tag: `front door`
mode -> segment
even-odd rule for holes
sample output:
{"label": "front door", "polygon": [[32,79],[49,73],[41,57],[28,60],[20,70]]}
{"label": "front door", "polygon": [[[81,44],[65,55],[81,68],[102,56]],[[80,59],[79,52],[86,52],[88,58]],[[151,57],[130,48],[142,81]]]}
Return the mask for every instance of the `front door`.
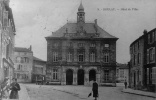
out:
{"label": "front door", "polygon": [[78,80],[78,85],[84,85],[84,70],[83,69],[79,69],[78,72],[78,76],[77,74],[78,78],[77,77]]}

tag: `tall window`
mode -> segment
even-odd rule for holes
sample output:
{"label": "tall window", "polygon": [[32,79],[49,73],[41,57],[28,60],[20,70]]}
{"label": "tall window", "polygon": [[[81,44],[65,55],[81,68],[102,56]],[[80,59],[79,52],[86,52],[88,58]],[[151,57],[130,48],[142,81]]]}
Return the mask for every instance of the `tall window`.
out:
{"label": "tall window", "polygon": [[83,62],[84,60],[84,53],[83,52],[79,52],[78,58],[79,62]]}
{"label": "tall window", "polygon": [[90,55],[90,62],[95,62],[95,52],[91,52]]}
{"label": "tall window", "polygon": [[124,69],[120,69],[120,77],[123,78],[124,78]]}
{"label": "tall window", "polygon": [[53,69],[53,79],[56,80],[58,79],[58,69]]}
{"label": "tall window", "polygon": [[138,51],[140,48],[140,41],[138,41]]}
{"label": "tall window", "polygon": [[58,60],[58,52],[53,52],[53,62],[57,62]]}
{"label": "tall window", "polygon": [[136,63],[136,59],[135,61],[136,57],[134,53],[133,63],[135,66]]}
{"label": "tall window", "polygon": [[109,81],[109,70],[104,70],[104,81],[107,82]]}
{"label": "tall window", "polygon": [[155,47],[153,47],[147,50],[147,63],[151,63],[155,62]]}
{"label": "tall window", "polygon": [[137,59],[138,63],[139,65],[141,61],[141,55],[142,54],[138,53],[138,61]]}
{"label": "tall window", "polygon": [[27,57],[23,57],[23,59],[25,63],[29,63],[29,58]]}
{"label": "tall window", "polygon": [[67,57],[67,62],[72,62],[72,53],[70,52],[68,52]]}
{"label": "tall window", "polygon": [[149,84],[149,68],[147,68],[147,74],[146,72],[147,76],[147,84]]}
{"label": "tall window", "polygon": [[104,53],[104,61],[105,63],[109,63],[109,53]]}
{"label": "tall window", "polygon": [[156,84],[156,67],[153,67],[152,70],[152,84]]}

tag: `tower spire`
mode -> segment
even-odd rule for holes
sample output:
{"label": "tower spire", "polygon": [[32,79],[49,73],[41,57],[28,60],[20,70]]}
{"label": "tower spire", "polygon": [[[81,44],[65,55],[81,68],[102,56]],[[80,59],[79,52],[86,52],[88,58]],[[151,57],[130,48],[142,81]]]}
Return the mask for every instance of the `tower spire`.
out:
{"label": "tower spire", "polygon": [[85,15],[84,8],[82,4],[82,0],[81,1],[80,6],[79,6],[77,14],[77,22],[85,22]]}
{"label": "tower spire", "polygon": [[79,5],[78,11],[84,11],[84,8],[82,4],[82,0],[81,0],[80,7]]}

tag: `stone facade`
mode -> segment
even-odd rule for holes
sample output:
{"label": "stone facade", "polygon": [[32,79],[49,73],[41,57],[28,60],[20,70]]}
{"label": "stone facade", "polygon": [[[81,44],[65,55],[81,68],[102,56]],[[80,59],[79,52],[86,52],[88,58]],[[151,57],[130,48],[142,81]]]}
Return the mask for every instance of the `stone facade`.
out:
{"label": "stone facade", "polygon": [[130,71],[130,80],[129,84],[130,82],[130,87],[135,88],[141,88],[139,87],[143,86],[144,75],[143,71],[144,67],[144,39],[142,35],[141,37],[140,37],[136,40],[130,45],[130,52],[131,62],[130,66],[131,64]]}
{"label": "stone facade", "polygon": [[8,87],[12,81],[12,79],[14,76],[14,66],[13,68],[14,64],[13,61],[14,45],[15,39],[14,41],[15,33],[15,29],[14,20],[12,12],[12,10],[9,5],[9,0],[0,0],[0,85],[1,83],[0,88],[0,99],[4,99],[8,98],[8,95],[9,93],[7,89],[7,85]]}
{"label": "stone facade", "polygon": [[38,58],[34,57],[33,58],[33,67],[32,78],[32,82],[36,82],[37,80],[41,80],[45,81],[46,69],[46,61],[44,61]]}
{"label": "stone facade", "polygon": [[30,48],[26,49],[28,48],[15,47],[14,54],[14,62],[15,74],[15,78],[17,78],[17,81],[20,82],[30,82],[32,81],[32,77],[33,61],[33,52],[31,50],[31,45]]}
{"label": "stone facade", "polygon": [[9,78],[10,82],[14,76],[14,70],[13,65],[14,65],[13,61],[14,45],[15,29],[14,20],[12,12],[12,10],[9,6],[9,0],[0,0],[0,42],[1,40],[0,45],[0,49],[1,47],[0,52],[0,83],[4,81],[5,78]]}
{"label": "stone facade", "polygon": [[116,69],[116,78],[117,82],[125,82],[125,80],[128,84],[129,82],[129,69],[128,64],[119,64],[118,62]]}
{"label": "stone facade", "polygon": [[47,43],[47,54],[46,79],[48,83],[56,84],[69,85],[89,85],[92,80],[96,80],[100,85],[104,85],[108,84],[116,86],[115,85],[116,61],[116,42],[118,38],[115,37],[111,35],[97,25],[97,20],[94,21],[94,23],[89,23],[85,22],[85,13],[82,4],[80,4],[77,14],[77,22],[75,23],[68,23],[66,24],[55,32],[53,32],[51,36],[46,37]]}

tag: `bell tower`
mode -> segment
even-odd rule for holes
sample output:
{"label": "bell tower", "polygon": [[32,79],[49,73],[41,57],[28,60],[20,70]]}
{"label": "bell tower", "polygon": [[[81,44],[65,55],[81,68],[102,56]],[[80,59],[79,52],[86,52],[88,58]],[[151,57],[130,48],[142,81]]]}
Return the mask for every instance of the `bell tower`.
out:
{"label": "bell tower", "polygon": [[81,22],[85,22],[85,15],[84,8],[82,4],[82,0],[78,9],[77,16],[77,23]]}

